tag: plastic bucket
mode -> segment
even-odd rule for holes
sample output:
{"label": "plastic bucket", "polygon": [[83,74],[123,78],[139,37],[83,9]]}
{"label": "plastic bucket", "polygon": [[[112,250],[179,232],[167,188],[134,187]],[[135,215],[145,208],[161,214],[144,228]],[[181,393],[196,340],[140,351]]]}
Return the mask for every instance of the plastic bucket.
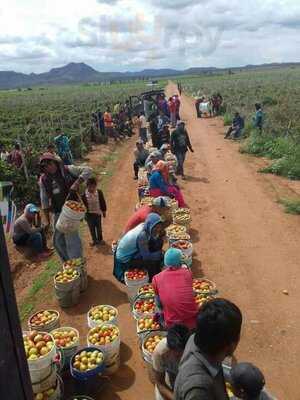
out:
{"label": "plastic bucket", "polygon": [[152,284],[150,284],[148,283],[139,288],[138,295],[142,295],[146,297],[153,297],[155,294]]}
{"label": "plastic bucket", "polygon": [[136,303],[140,300],[148,300],[153,299],[155,303],[155,296],[150,297],[148,296],[140,295],[138,296],[137,296],[134,302],[132,307],[132,311],[133,317],[137,320],[141,318],[154,317],[154,316],[158,311],[158,309],[156,305],[155,304],[155,308],[153,312],[145,312],[136,310],[135,307]]}
{"label": "plastic bucket", "polygon": [[178,240],[182,240],[191,241],[191,239],[190,235],[186,232],[185,233],[174,235],[171,234],[167,235],[168,242],[170,247],[171,247],[173,243],[177,242]]}
{"label": "plastic bucket", "polygon": [[[90,329],[91,328],[92,328],[103,325],[112,324],[117,326],[118,324],[118,311],[115,307],[108,305],[101,305],[99,306],[93,306],[89,311],[87,314],[88,325]],[[114,310],[115,312],[115,316],[112,320],[106,321],[98,321],[91,318],[91,312],[96,308],[99,307],[105,307],[109,309],[107,310]]]}
{"label": "plastic bucket", "polygon": [[54,286],[55,292],[55,296],[61,308],[68,308],[74,306],[78,304],[80,299],[80,281],[78,278],[77,283],[77,284],[70,287],[68,284],[65,288]]}
{"label": "plastic bucket", "polygon": [[[79,272],[80,276],[80,291],[83,292],[87,289],[88,283],[88,277],[86,268],[86,264],[85,259],[84,261],[83,258],[81,263],[77,265],[73,265],[72,268]],[[64,264],[63,267],[64,270],[71,267],[67,264]]]}
{"label": "plastic bucket", "polygon": [[35,394],[39,393],[44,392],[54,387],[57,381],[57,369],[55,364],[51,364],[50,366],[37,370],[32,370],[30,371],[30,375],[33,392]]}
{"label": "plastic bucket", "polygon": [[163,328],[159,325],[160,326],[156,329],[151,328],[153,327],[142,329],[142,331],[139,327],[139,324],[142,318],[139,318],[136,324],[137,334],[141,343],[142,343],[144,339],[149,333],[154,332],[161,331],[162,329]]}
{"label": "plastic bucket", "polygon": [[[46,368],[50,366],[52,364],[55,357],[57,351],[54,340],[53,336],[49,333],[47,332],[41,332],[41,334],[45,334],[50,335],[52,340],[54,344],[51,350],[46,355],[42,356],[35,360],[27,360],[28,363],[29,371],[34,371]],[[23,332],[23,337],[24,337],[28,336],[31,332]]]}
{"label": "plastic bucket", "polygon": [[142,348],[143,358],[147,363],[152,364],[152,354],[154,353],[149,352],[144,346],[147,341],[150,337],[156,336],[158,336],[156,335],[165,337],[167,336],[167,332],[165,331],[155,331],[147,334],[144,338],[142,342]]}
{"label": "plastic bucket", "polygon": [[[193,246],[191,242],[187,240],[179,240],[177,241],[172,243],[171,247],[179,249],[186,257],[192,257],[193,253]],[[185,248],[186,247],[188,248]]]}
{"label": "plastic bucket", "polygon": [[[195,294],[200,293],[198,294],[211,295],[217,294],[217,287],[215,283],[206,278],[197,278],[193,279],[193,290]],[[195,285],[196,281],[206,283],[209,285],[209,288],[202,288],[204,289],[198,288],[200,289],[195,288]]]}
{"label": "plastic bucket", "polygon": [[133,280],[128,279],[127,277],[127,273],[125,273],[125,275],[124,279],[127,291],[127,293],[130,303],[132,303],[138,294],[140,288],[142,287],[149,282],[149,276],[147,272],[146,276],[143,279]]}
{"label": "plastic bucket", "polygon": [[[59,328],[60,324],[60,314],[58,311],[54,310],[40,310],[31,316],[28,320],[28,324],[29,330],[35,330],[39,332],[50,332],[54,329]],[[36,325],[31,322],[34,316],[35,316],[40,313],[44,312],[47,311],[48,311],[57,315],[56,319],[46,324],[42,325]]]}
{"label": "plastic bucket", "polygon": [[61,400],[63,395],[63,383],[59,375],[56,375],[55,378],[54,384],[49,388],[40,392],[35,393],[34,391],[34,394],[37,395],[37,393],[41,393],[42,394],[46,392],[53,387],[54,391],[51,396],[43,397],[48,399],[46,400]]}
{"label": "plastic bucket", "polygon": [[[110,343],[102,345],[94,345],[89,342],[89,332],[87,338],[87,342],[88,346],[92,346],[100,350],[104,353],[105,359],[104,357],[105,369],[105,374],[109,375],[115,373],[118,369],[120,365],[120,346],[121,342],[120,337],[120,331],[117,339]],[[112,324],[105,324],[105,326],[112,326],[116,326]]]}
{"label": "plastic bucket", "polygon": [[[81,349],[74,354],[70,360],[70,372],[73,378],[74,378],[81,381],[83,380],[87,380],[96,376],[100,374],[102,374],[105,369],[105,365],[104,361],[101,363],[95,368],[89,371],[86,371],[82,372],[74,368],[73,365],[75,357],[77,354],[82,352],[83,351],[92,352],[96,350],[101,351],[103,351],[96,346],[92,346],[90,347]],[[105,358],[105,353],[104,355],[104,360]]]}
{"label": "plastic bucket", "polygon": [[69,327],[63,327],[53,330],[51,333],[53,337],[56,332],[73,331],[76,333],[77,340],[71,345],[67,347],[61,347],[57,345],[56,344],[58,352],[61,354],[61,358],[63,363],[63,368],[67,367],[69,364],[70,360],[72,357],[77,351],[80,343],[78,342],[80,341],[79,336],[79,332],[75,328]]}
{"label": "plastic bucket", "polygon": [[[78,231],[80,224],[81,221],[84,217],[86,210],[81,212],[82,211],[75,211],[68,207],[67,203],[65,203],[63,207],[59,217],[56,224],[56,229],[62,233],[68,233]],[[81,203],[77,203],[80,204],[81,206]]]}

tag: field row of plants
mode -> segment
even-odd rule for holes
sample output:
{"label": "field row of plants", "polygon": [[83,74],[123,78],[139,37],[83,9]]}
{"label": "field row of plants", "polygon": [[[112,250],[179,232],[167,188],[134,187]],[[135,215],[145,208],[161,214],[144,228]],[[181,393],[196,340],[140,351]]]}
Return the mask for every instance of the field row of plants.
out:
{"label": "field row of plants", "polygon": [[[246,121],[244,135],[246,139],[241,143],[241,151],[259,156],[263,156],[273,160],[267,168],[263,171],[285,176],[291,179],[300,179],[300,68],[283,68],[264,71],[239,72],[231,74],[227,74],[181,79],[184,90],[194,97],[204,95],[209,96],[216,92],[220,92],[224,100],[224,124],[229,126],[235,111],[239,111]],[[255,112],[254,106],[255,102],[262,103],[265,116],[265,123],[262,136],[252,128],[252,119]]]}
{"label": "field row of plants", "polygon": [[37,88],[21,91],[14,90],[6,91],[0,91],[0,143],[11,149],[16,141],[21,143],[26,155],[26,162],[29,173],[29,181],[25,183],[23,171],[17,171],[9,165],[0,161],[0,181],[13,181],[15,185],[14,197],[17,203],[36,200],[37,195],[37,181],[36,177],[38,173],[37,161],[39,156],[53,139],[56,128],[62,128],[70,138],[74,157],[79,158],[86,154],[90,147],[91,114],[97,110],[105,111],[106,106],[112,106],[117,103],[124,103],[132,95],[136,95],[147,90],[144,82],[133,82],[131,83],[104,85],[59,86],[53,87]]}

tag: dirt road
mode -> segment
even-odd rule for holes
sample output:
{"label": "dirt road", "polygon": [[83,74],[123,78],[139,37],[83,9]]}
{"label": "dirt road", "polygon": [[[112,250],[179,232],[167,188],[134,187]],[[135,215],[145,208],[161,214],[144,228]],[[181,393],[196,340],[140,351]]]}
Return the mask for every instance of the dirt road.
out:
{"label": "dirt road", "polygon": [[[297,291],[300,281],[298,270],[300,262],[300,229],[299,218],[286,215],[274,201],[273,183],[280,184],[278,180],[257,174],[255,166],[246,157],[239,154],[236,144],[223,140],[221,120],[215,119],[196,119],[192,100],[182,96],[182,117],[187,123],[195,153],[188,155],[186,165],[187,181],[180,183],[193,215],[192,236],[196,253],[193,268],[195,276],[205,275],[216,282],[222,296],[231,299],[241,307],[244,317],[244,324],[242,338],[237,355],[238,359],[254,362],[264,370],[269,387],[280,400],[300,400],[300,390],[297,380],[299,369],[300,341],[300,296]],[[98,398],[130,400],[137,398],[153,400],[153,388],[149,381],[139,352],[134,320],[131,315],[124,287],[116,282],[112,275],[112,257],[110,253],[110,243],[119,236],[126,221],[133,211],[137,199],[136,182],[132,178],[132,153],[135,138],[122,146],[120,158],[109,186],[108,199],[108,215],[104,223],[104,236],[108,246],[98,250],[88,248],[89,236],[85,231],[85,244],[88,263],[89,287],[77,307],[61,312],[62,325],[73,326],[80,330],[82,346],[86,341],[87,326],[86,313],[92,304],[112,304],[119,308],[122,342],[122,365],[118,373],[108,381]],[[53,289],[51,283],[38,306],[58,307],[51,294]],[[100,156],[95,152],[90,155],[90,165],[97,168]],[[172,93],[175,89],[170,85],[167,92]],[[289,295],[281,293],[285,288]]]}
{"label": "dirt road", "polygon": [[[223,140],[224,128],[221,121],[216,119],[196,119],[194,105],[190,98],[183,96],[182,118],[187,121],[187,127],[196,153],[189,155],[186,163],[188,180],[181,185],[193,212],[193,227],[195,234],[194,238],[198,261],[194,265],[194,275],[203,273],[217,283],[221,296],[230,299],[240,306],[244,316],[242,339],[237,354],[238,359],[253,362],[262,368],[265,373],[268,386],[280,399],[291,400],[300,399],[300,388],[297,380],[300,364],[299,360],[300,352],[300,297],[299,293],[300,281],[299,267],[300,261],[300,225],[299,217],[286,215],[274,200],[274,192],[282,190],[286,183],[283,179],[258,174],[256,164],[238,152],[238,144]],[[170,94],[175,88],[169,85],[168,89]],[[287,290],[290,295],[283,295],[282,290]]]}

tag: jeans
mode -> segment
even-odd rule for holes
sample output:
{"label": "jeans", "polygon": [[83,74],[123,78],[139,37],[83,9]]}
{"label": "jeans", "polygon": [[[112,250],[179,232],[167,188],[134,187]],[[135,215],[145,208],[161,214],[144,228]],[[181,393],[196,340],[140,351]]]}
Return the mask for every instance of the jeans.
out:
{"label": "jeans", "polygon": [[91,213],[87,213],[86,215],[86,219],[91,235],[92,239],[94,243],[98,243],[103,240],[102,232],[101,215]]}
{"label": "jeans", "polygon": [[20,237],[17,239],[13,239],[14,243],[18,246],[26,246],[30,248],[35,252],[39,254],[43,252],[46,247],[46,238],[43,232],[34,232],[36,233],[28,234],[30,233],[25,233]]}
{"label": "jeans", "polygon": [[177,172],[178,175],[184,175],[184,163],[186,156],[186,151],[175,151],[175,154],[177,158],[178,163]]}
{"label": "jeans", "polygon": [[140,135],[140,139],[142,140],[144,144],[147,143],[147,128],[140,128],[139,135]]}
{"label": "jeans", "polygon": [[138,175],[139,168],[141,168],[145,166],[145,163],[144,163],[140,161],[135,161],[133,165],[135,177],[136,177],[137,179]]}
{"label": "jeans", "polygon": [[176,112],[171,112],[170,115],[170,120],[172,127],[175,127],[176,125]]}
{"label": "jeans", "polygon": [[56,223],[60,213],[56,213],[54,219],[54,224],[55,228],[54,232],[53,241],[54,247],[62,261],[67,261],[71,259],[78,258],[82,258],[83,253],[82,244],[79,234],[77,231],[66,234],[59,232],[56,228]]}

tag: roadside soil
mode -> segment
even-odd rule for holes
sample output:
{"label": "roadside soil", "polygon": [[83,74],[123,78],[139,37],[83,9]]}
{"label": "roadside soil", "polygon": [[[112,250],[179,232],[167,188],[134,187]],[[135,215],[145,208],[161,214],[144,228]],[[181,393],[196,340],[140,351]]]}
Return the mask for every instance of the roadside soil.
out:
{"label": "roadside soil", "polygon": [[[255,363],[264,371],[268,387],[279,399],[292,400],[300,399],[300,388],[298,384],[300,345],[299,337],[300,329],[300,276],[298,272],[300,261],[300,229],[299,218],[285,214],[276,202],[277,197],[292,190],[299,192],[298,182],[291,187],[286,179],[256,173],[261,161],[238,153],[238,144],[223,140],[224,129],[221,119],[196,119],[192,98],[182,95],[182,118],[186,121],[195,153],[187,155],[186,168],[187,181],[179,182],[187,202],[191,206],[193,219],[191,233],[195,251],[193,270],[195,277],[204,275],[216,282],[221,296],[230,299],[241,308],[244,318],[242,337],[237,353],[237,359]],[[118,238],[137,201],[136,181],[132,180],[132,153],[135,137],[120,147],[120,156],[107,190],[108,215],[104,222],[104,237],[107,245],[98,249],[90,248],[88,231],[83,232],[89,277],[89,287],[82,297],[79,305],[69,310],[61,310],[61,323],[65,326],[72,326],[80,330],[82,346],[86,343],[87,325],[86,313],[93,304],[110,304],[118,307],[122,342],[121,353],[122,365],[117,374],[107,380],[97,398],[130,400],[138,398],[153,399],[153,387],[148,378],[147,371],[139,350],[135,324],[131,315],[125,288],[112,277],[113,261],[110,248],[111,242]],[[37,308],[44,307],[59,308],[53,296],[52,282],[43,292]],[[16,284],[18,298],[31,283],[32,273],[22,267],[22,288]],[[90,154],[88,164],[95,168],[101,163],[100,148]],[[168,95],[175,93],[175,88],[171,83],[167,88]],[[283,294],[283,290],[288,290],[288,295]]]}
{"label": "roadside soil", "polygon": [[[197,256],[193,266],[194,274],[199,276],[203,273],[217,283],[221,296],[230,299],[241,308],[244,318],[242,337],[237,353],[238,360],[252,362],[256,364],[264,371],[268,388],[280,399],[292,400],[300,399],[300,388],[298,383],[300,346],[300,297],[299,293],[300,281],[299,269],[300,257],[300,217],[285,214],[282,208],[276,201],[281,197],[288,197],[300,193],[300,184],[276,176],[261,174],[256,171],[268,161],[240,154],[238,150],[239,144],[223,139],[225,129],[220,118],[207,118],[197,119],[193,100],[183,94],[182,99],[183,106],[181,118],[186,121],[195,153],[188,155],[186,166],[187,180],[182,183],[183,191],[192,210],[194,235],[193,239]],[[172,85],[167,88],[172,95],[176,89]],[[288,295],[283,294],[283,290],[288,290]]]}

